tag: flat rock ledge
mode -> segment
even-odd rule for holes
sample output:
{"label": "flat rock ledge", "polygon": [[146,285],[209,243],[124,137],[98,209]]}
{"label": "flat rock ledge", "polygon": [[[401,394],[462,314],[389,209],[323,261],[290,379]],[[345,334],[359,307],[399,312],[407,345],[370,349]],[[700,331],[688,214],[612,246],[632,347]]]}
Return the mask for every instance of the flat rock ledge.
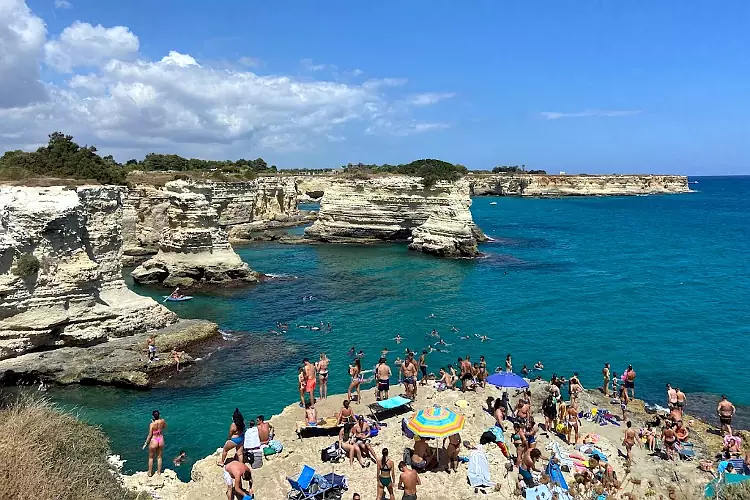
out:
{"label": "flat rock ledge", "polygon": [[[89,347],[66,347],[47,351],[30,353],[0,361],[0,384],[15,384],[21,382],[33,382],[37,380],[64,385],[78,383],[125,386],[137,388],[146,388],[165,374],[175,364],[170,353],[173,348],[185,352],[180,364],[188,365],[194,361],[189,352],[201,344],[215,339],[220,336],[217,324],[203,320],[180,320],[174,324],[159,330],[111,340]],[[159,361],[148,362],[146,343],[151,334],[155,337]]]}

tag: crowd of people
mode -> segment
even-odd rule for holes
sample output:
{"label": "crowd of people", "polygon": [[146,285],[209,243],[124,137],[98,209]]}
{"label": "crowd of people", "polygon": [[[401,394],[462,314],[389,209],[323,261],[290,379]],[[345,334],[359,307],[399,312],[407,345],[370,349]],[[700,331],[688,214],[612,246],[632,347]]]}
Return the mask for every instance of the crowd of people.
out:
{"label": "crowd of people", "polygon": [[[452,390],[465,391],[485,387],[490,374],[484,356],[474,363],[469,355],[458,357],[455,365],[440,366],[436,374],[429,372],[428,356],[438,346],[450,346],[440,339],[419,354],[406,348],[403,361],[399,358],[390,366],[387,360],[388,349],[384,349],[373,370],[362,370],[364,352],[352,346],[348,353],[351,359],[348,369],[348,387],[346,397],[335,417],[339,427],[338,444],[353,465],[355,461],[364,469],[375,465],[378,497],[383,498],[385,493],[394,498],[394,485],[403,491],[403,500],[415,500],[420,481],[419,472],[438,467],[438,451],[417,436],[407,461],[395,463],[386,447],[376,452],[370,440],[371,428],[366,418],[355,413],[351,404],[361,402],[361,385],[371,381],[375,383],[377,401],[390,398],[394,370],[407,398],[415,400],[420,388],[432,380],[437,391]],[[492,415],[500,432],[511,431],[509,443],[514,446],[513,465],[518,470],[520,486],[532,486],[543,454],[536,446],[539,432],[555,432],[571,445],[591,443],[592,435],[581,433],[581,396],[585,389],[577,372],[568,378],[552,375],[547,393],[539,409],[532,408],[531,390],[521,391],[514,405],[505,391],[500,398],[488,398],[486,410]],[[602,372],[602,393],[620,405],[624,425],[622,442],[628,465],[633,463],[633,449],[639,445],[654,453],[659,441],[667,459],[677,460],[683,445],[689,441],[691,429],[682,422],[688,396],[678,387],[666,386],[668,414],[656,417],[637,430],[628,418],[628,404],[635,398],[636,372],[631,364],[619,375],[612,371],[609,363],[605,363]],[[253,499],[252,470],[248,463],[254,454],[273,438],[273,429],[260,414],[255,421],[245,421],[239,409],[235,409],[218,465],[222,467],[228,498]],[[318,399],[327,399],[330,361],[325,352],[321,352],[316,362],[304,359],[298,371],[299,405],[304,408],[305,425],[316,426],[319,422],[316,408],[316,387]],[[741,439],[733,434],[732,420],[737,408],[723,395],[716,410],[725,438],[722,459],[741,455]],[[143,446],[149,450],[148,472],[151,477],[155,458],[157,474],[161,471],[166,421],[154,410],[147,438]],[[448,457],[447,472],[457,471],[461,436],[457,433],[442,440],[441,453]],[[589,461],[588,477],[615,484],[616,478],[611,466],[595,457]],[[508,353],[503,366],[499,366],[495,371],[513,372],[513,359]],[[172,462],[177,466],[186,460],[186,453],[182,451]],[[535,421],[535,409],[541,412],[545,422]],[[544,370],[544,365],[539,361],[533,365],[533,370]],[[148,350],[150,360],[156,353],[149,341]],[[522,375],[527,376],[531,371],[523,364]],[[398,345],[403,339],[398,335],[394,340]],[[750,453],[744,459],[750,467]],[[360,499],[360,494],[354,493],[353,500]],[[567,401],[562,393],[566,387]],[[400,475],[396,481],[396,468]]]}

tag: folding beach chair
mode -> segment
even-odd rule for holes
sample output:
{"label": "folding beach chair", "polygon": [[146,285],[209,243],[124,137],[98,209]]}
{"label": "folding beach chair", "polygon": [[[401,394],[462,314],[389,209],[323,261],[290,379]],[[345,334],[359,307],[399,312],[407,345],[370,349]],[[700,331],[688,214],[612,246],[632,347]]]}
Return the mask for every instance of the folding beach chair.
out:
{"label": "folding beach chair", "polygon": [[323,485],[314,480],[315,474],[315,470],[311,467],[305,465],[300,473],[295,478],[289,477],[287,479],[292,489],[288,495],[288,499],[293,500],[332,500],[341,496],[335,493],[340,490],[327,483]]}

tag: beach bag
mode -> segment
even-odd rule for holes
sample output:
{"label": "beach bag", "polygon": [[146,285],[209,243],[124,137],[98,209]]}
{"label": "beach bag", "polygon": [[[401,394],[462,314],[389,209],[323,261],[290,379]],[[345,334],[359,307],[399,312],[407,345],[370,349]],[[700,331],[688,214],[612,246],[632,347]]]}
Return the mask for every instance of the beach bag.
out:
{"label": "beach bag", "polygon": [[496,443],[497,441],[495,434],[490,430],[483,432],[480,438],[480,444],[485,445],[485,444]]}
{"label": "beach bag", "polygon": [[344,459],[346,454],[344,450],[339,447],[339,443],[337,442],[328,447],[321,450],[321,461],[326,462],[330,462],[335,463],[340,461]]}

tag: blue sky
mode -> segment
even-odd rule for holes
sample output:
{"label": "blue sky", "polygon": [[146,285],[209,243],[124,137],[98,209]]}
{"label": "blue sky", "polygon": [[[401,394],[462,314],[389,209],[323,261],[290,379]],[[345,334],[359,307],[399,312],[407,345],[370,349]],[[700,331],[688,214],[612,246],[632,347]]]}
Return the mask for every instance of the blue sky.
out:
{"label": "blue sky", "polygon": [[[70,125],[74,134],[123,160],[153,150],[205,157],[262,157],[280,166],[337,166],[348,162],[397,163],[423,157],[436,157],[480,169],[502,164],[521,164],[554,172],[653,172],[699,174],[750,174],[750,109],[749,2],[638,1],[618,2],[605,1],[343,2],[155,1],[27,0],[29,11],[46,24],[46,36],[38,74],[56,108],[49,123],[39,123],[38,102],[21,103],[36,109],[22,116],[17,104],[14,117],[29,136],[0,132],[0,147],[40,142],[50,124]],[[78,21],[109,30],[120,25],[128,32],[103,31],[111,46],[81,47],[82,38],[63,31]],[[162,78],[158,63],[172,51],[192,57],[175,75]],[[181,83],[196,78],[192,100],[175,97],[175,78]],[[248,80],[235,96],[230,88],[238,78]],[[134,47],[121,49],[137,37]]]}

